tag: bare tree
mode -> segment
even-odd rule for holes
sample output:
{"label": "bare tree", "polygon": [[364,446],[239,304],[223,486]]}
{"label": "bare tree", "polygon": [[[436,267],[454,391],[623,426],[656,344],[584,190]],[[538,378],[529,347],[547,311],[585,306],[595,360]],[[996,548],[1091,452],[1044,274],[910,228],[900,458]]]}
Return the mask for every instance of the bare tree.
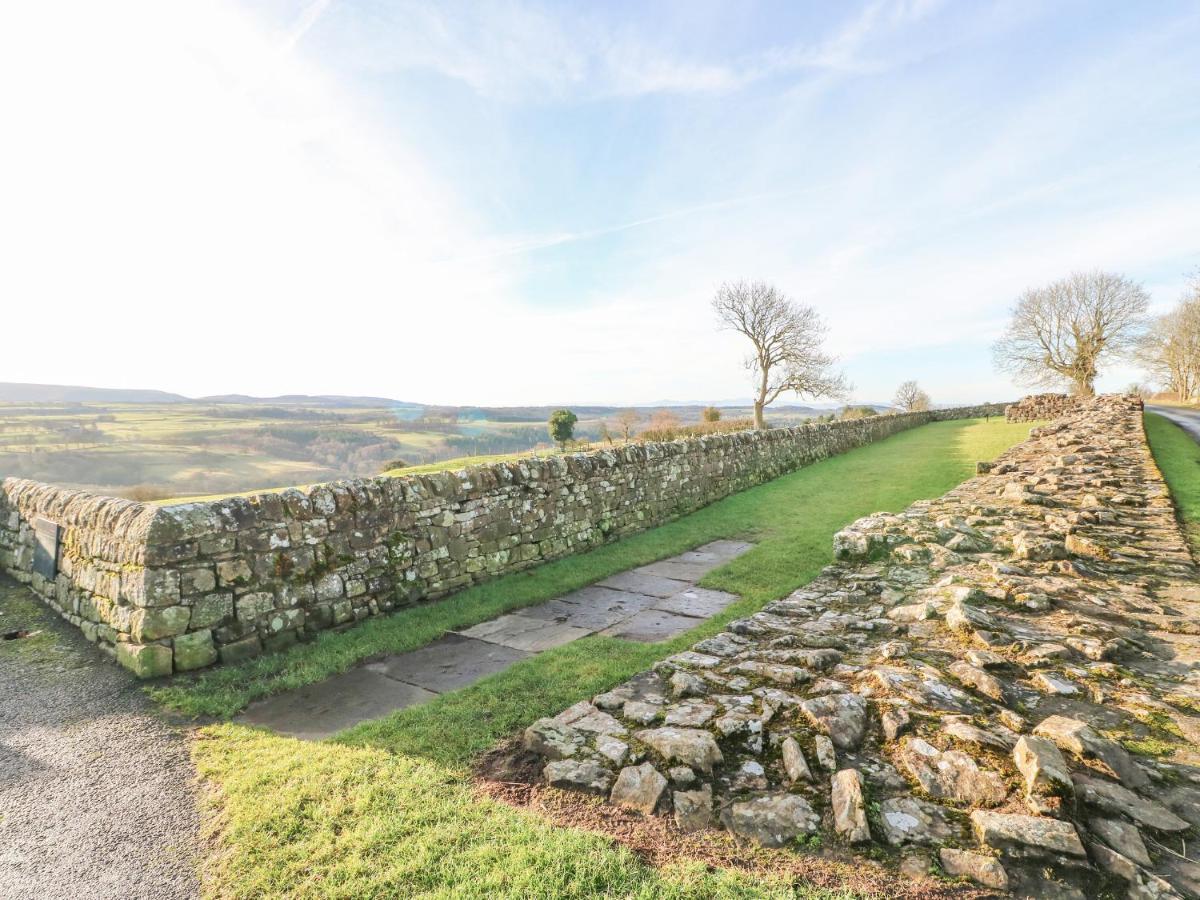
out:
{"label": "bare tree", "polygon": [[753,344],[753,351],[745,360],[746,367],[753,375],[756,394],[754,402],[755,428],[765,429],[764,408],[785,392],[790,390],[803,398],[844,398],[851,390],[843,375],[831,370],[836,359],[824,352],[821,344],[827,329],[814,309],[794,302],[772,285],[759,281],[722,284],[711,303],[722,325],[746,336]]}
{"label": "bare tree", "polygon": [[1137,345],[1136,356],[1151,377],[1180,400],[1187,400],[1200,396],[1200,271],[1198,271],[1189,290],[1170,312],[1154,318]]}
{"label": "bare tree", "polygon": [[898,389],[892,404],[906,412],[926,411],[931,407],[931,400],[928,394],[920,388],[916,380],[910,380],[902,383]]}
{"label": "bare tree", "polygon": [[624,442],[628,443],[634,428],[641,420],[640,414],[635,409],[622,409],[615,417],[616,425],[620,429],[622,436]]}
{"label": "bare tree", "polygon": [[1120,275],[1095,271],[1086,273],[1077,273],[1041,288],[1027,290],[1016,302],[1008,329],[993,347],[996,367],[1011,374],[1019,382],[1029,385],[1066,384],[1077,395],[1092,396],[1099,365],[1112,358],[1127,354],[1136,342],[1150,299],[1140,285]]}

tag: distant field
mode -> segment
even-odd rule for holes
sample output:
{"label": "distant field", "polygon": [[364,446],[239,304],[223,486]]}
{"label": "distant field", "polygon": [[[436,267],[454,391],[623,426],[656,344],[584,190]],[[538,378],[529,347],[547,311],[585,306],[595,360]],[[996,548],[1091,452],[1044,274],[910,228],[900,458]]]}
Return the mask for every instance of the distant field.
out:
{"label": "distant field", "polygon": [[[0,403],[0,477],[15,476],[146,501],[221,496],[400,471],[423,472],[455,468],[531,452],[556,453],[546,431],[547,408],[346,407],[199,401],[152,403]],[[619,434],[615,408],[581,407],[575,436],[583,442],[603,442],[604,423],[613,435]],[[807,418],[813,411],[783,408],[771,416],[773,424],[793,424]],[[700,407],[676,407],[670,413],[685,424],[699,421]],[[640,420],[634,431],[648,427],[655,410],[639,410]],[[746,409],[724,409],[725,418],[743,417]]]}

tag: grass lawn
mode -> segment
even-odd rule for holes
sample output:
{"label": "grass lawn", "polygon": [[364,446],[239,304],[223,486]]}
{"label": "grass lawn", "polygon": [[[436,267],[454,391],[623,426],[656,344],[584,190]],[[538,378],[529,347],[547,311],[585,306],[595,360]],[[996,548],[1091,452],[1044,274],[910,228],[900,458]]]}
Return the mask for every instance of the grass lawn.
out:
{"label": "grass lawn", "polygon": [[1200,553],[1200,445],[1182,428],[1163,416],[1147,412],[1144,420],[1147,434],[1154,458],[1165,479],[1194,552]]}
{"label": "grass lawn", "polygon": [[917,499],[939,495],[972,474],[975,460],[992,458],[1028,434],[1029,426],[975,420],[931,424],[823,462],[716,503],[683,519],[594,551],[471,589],[448,600],[372,621],[278,656],[150,690],[177,711],[228,715],[254,696],[312,681],[374,653],[409,649],[431,640],[451,625],[463,625],[576,588],[610,574],[720,537],[753,539],[756,548],[706,577],[704,584],[742,595],[724,615],[671,642],[650,646],[594,636],[539,655],[461,691],[350,730],[330,741],[311,744],[232,724],[205,726],[194,745],[195,764],[211,786],[213,853],[205,869],[205,890],[210,896],[653,897],[839,897],[774,875],[709,869],[697,864],[653,868],[602,836],[551,826],[534,815],[475,795],[468,776],[472,758],[529,723],[608,687],[810,580],[831,559],[831,534],[851,520],[878,510],[898,510]]}

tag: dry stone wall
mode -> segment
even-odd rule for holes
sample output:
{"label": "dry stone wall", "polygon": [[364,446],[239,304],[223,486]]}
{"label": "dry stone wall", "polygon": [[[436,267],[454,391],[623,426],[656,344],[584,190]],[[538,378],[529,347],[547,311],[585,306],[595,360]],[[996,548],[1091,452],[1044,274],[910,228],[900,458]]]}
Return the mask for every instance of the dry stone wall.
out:
{"label": "dry stone wall", "polygon": [[1007,421],[1015,423],[1054,419],[1074,411],[1080,407],[1082,401],[1077,397],[1060,393],[1045,393],[1023,397],[1020,401],[1005,408],[1005,414]]}
{"label": "dry stone wall", "polygon": [[[30,584],[50,605],[135,672],[148,677],[240,660],[289,645],[323,629],[342,626],[419,601],[436,598],[475,583],[593,547],[665,521],[815,461],[934,420],[1000,414],[1003,406],[991,405],[645,444],[565,456],[480,466],[457,472],[352,481],[216,501],[157,507],[8,478],[0,495],[0,566]],[[38,572],[35,548],[46,522],[60,528],[57,572]]]}
{"label": "dry stone wall", "polygon": [[801,846],[815,839],[892,862],[909,875],[938,869],[996,891],[1037,898],[1200,898],[1200,620],[1198,573],[1144,439],[1140,401],[1119,397],[1097,399],[1041,429],[981,474],[939,499],[857,521],[833,539],[837,562],[812,583],[606,693],[529,726],[523,740],[549,785],[598,794],[631,811],[672,816],[681,831],[725,827],[742,839],[769,847]]}

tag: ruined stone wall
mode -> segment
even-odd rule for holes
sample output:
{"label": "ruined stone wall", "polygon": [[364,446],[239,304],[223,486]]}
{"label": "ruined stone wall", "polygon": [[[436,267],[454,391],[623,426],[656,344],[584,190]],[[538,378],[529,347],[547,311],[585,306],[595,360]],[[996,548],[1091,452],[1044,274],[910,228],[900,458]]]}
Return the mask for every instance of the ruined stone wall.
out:
{"label": "ruined stone wall", "polygon": [[1064,393],[1043,393],[1024,397],[1020,401],[1004,408],[1007,421],[1016,423],[1055,419],[1079,408],[1081,402],[1079,398]]}
{"label": "ruined stone wall", "polygon": [[1057,898],[1128,897],[1143,900],[1200,896],[1200,855],[1192,838],[1200,822],[1200,579],[1143,433],[1140,401],[1107,396],[1083,403],[998,459],[988,471],[935,500],[860,520],[834,536],[835,562],[815,581],[627,682],[527,728],[523,741],[546,785],[602,795],[616,805],[614,832],[621,833],[622,817],[670,813],[681,832],[724,826],[744,840],[770,847],[790,847],[823,836],[826,853],[866,853],[865,865],[886,861],[909,878],[935,871],[1020,897]]}
{"label": "ruined stone wall", "polygon": [[[827,457],[930,421],[1001,414],[1000,404],[636,445],[567,456],[479,466],[464,471],[340,482],[310,488],[165,507],[99,497],[21,480],[7,479],[0,494],[0,566],[26,581],[58,611],[134,671],[148,677],[238,660],[287,645],[323,629],[341,626],[418,601],[436,598],[480,581],[594,547],[695,510],[715,500]],[[33,571],[35,525],[40,518],[62,526],[58,573],[50,581]]]}

